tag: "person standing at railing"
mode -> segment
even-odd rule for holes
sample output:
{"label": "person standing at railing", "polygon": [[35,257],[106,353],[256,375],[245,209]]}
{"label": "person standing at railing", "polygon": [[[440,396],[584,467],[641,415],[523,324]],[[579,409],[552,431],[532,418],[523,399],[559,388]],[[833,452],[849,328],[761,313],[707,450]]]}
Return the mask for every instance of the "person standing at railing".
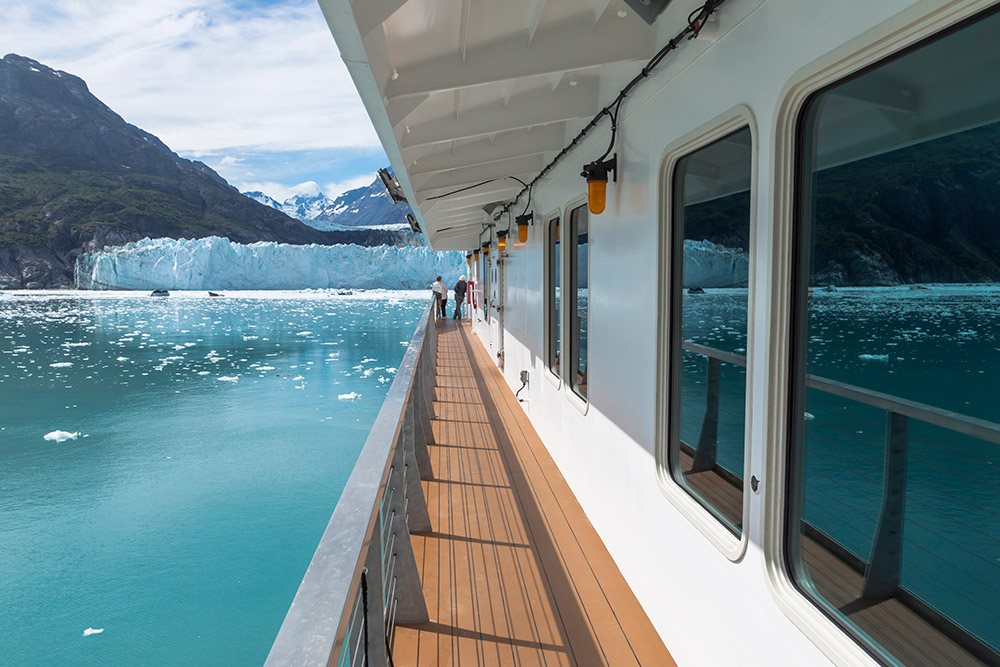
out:
{"label": "person standing at railing", "polygon": [[455,297],[455,309],[453,317],[455,319],[459,319],[463,318],[462,309],[466,296],[467,288],[466,276],[462,275],[456,284],[453,289]]}
{"label": "person standing at railing", "polygon": [[432,286],[432,290],[434,294],[436,310],[440,318],[446,318],[446,311],[448,291],[447,287],[441,282],[442,278],[439,274]]}

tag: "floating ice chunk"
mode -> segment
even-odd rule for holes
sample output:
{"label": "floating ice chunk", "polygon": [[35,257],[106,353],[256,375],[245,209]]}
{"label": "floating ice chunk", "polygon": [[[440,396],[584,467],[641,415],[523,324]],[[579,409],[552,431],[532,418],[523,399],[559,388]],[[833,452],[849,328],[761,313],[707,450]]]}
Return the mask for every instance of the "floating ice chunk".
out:
{"label": "floating ice chunk", "polygon": [[97,634],[100,634],[104,632],[104,628],[95,628],[89,627],[82,632],[84,637]]}
{"label": "floating ice chunk", "polygon": [[50,367],[55,368],[64,368],[73,366],[73,362],[60,362],[56,363],[50,364]]}
{"label": "floating ice chunk", "polygon": [[307,336],[312,335],[313,332],[309,331],[301,331],[296,334],[296,335],[301,336]]}
{"label": "floating ice chunk", "polygon": [[304,376],[299,375],[295,377],[294,376],[293,381],[300,381],[305,379]]}
{"label": "floating ice chunk", "polygon": [[74,440],[80,436],[80,432],[72,432],[72,433],[60,430],[56,430],[43,435],[45,441],[63,442],[67,440]]}
{"label": "floating ice chunk", "polygon": [[857,357],[864,361],[875,361],[888,362],[888,355],[861,354]]}
{"label": "floating ice chunk", "polygon": [[128,357],[122,356],[118,356],[116,360],[120,362],[127,361],[128,359]]}
{"label": "floating ice chunk", "polygon": [[275,370],[275,367],[271,366],[262,366],[257,369],[261,371],[266,371]]}
{"label": "floating ice chunk", "polygon": [[234,383],[238,382],[239,378],[238,376],[220,376],[217,381],[222,381]]}
{"label": "floating ice chunk", "polygon": [[349,392],[351,393],[339,394],[338,397],[339,400],[354,401],[360,399],[362,395],[355,392]]}
{"label": "floating ice chunk", "polygon": [[804,419],[808,421],[816,419],[815,418],[815,417],[812,413],[806,412],[804,412]]}

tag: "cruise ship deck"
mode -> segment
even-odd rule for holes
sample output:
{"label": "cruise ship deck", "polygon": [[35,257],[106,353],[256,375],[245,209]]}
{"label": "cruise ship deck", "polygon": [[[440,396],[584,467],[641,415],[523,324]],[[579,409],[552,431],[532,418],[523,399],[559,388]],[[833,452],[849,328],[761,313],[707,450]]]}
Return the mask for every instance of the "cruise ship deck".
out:
{"label": "cruise ship deck", "polygon": [[483,346],[474,337],[468,323],[440,320],[432,442],[428,444],[434,478],[422,481],[433,530],[411,536],[430,619],[427,623],[398,625],[393,639],[392,656],[395,665],[626,665],[667,666],[675,663]]}

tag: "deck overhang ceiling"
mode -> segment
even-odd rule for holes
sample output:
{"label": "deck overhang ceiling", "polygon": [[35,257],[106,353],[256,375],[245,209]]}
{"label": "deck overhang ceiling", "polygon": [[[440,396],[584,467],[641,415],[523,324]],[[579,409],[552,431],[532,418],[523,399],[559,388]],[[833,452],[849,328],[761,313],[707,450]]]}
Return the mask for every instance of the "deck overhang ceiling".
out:
{"label": "deck overhang ceiling", "polygon": [[[616,93],[622,81],[631,78],[700,3],[696,0],[675,0],[652,26],[620,0],[318,0],[400,183],[434,250],[478,248],[481,231],[489,220],[484,206],[512,199],[523,188],[516,178],[529,182]],[[492,179],[490,183],[454,194],[448,193]]]}

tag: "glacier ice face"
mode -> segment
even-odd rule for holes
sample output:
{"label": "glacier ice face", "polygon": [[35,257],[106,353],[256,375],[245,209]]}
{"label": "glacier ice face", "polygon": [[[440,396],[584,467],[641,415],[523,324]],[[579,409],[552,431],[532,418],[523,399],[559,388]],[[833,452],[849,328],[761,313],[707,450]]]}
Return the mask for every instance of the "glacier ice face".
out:
{"label": "glacier ice face", "polygon": [[461,252],[432,252],[427,248],[383,246],[366,247],[353,245],[308,245],[300,246],[267,242],[239,244],[217,236],[198,239],[147,239],[79,256],[75,269],[76,284],[80,289],[257,290],[322,288],[393,289],[413,289],[428,288],[438,274],[453,282],[467,269]]}
{"label": "glacier ice face", "polygon": [[748,283],[749,267],[749,255],[741,249],[734,249],[705,240],[701,241],[684,240],[684,264],[683,287],[688,287],[712,288],[746,287]]}

